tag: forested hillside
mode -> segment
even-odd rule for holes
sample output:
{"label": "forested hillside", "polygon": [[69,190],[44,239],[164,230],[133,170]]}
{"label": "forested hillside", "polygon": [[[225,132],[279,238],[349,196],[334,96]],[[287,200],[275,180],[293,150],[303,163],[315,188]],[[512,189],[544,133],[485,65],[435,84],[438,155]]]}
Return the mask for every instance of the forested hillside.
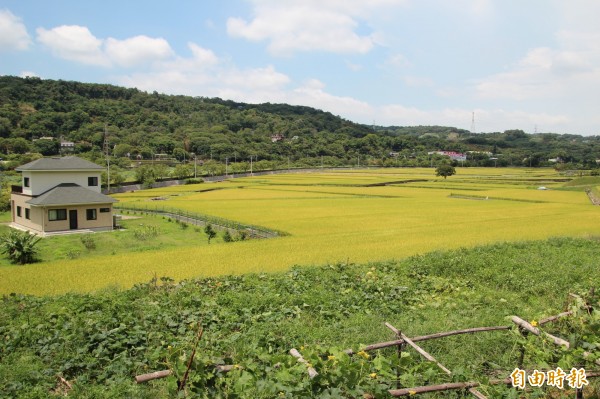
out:
{"label": "forested hillside", "polygon": [[[406,127],[386,127],[361,125],[313,108],[280,104],[248,104],[212,98],[166,95],[107,85],[2,76],[0,80],[0,157],[10,160],[27,153],[54,155],[67,151],[92,159],[99,159],[104,148],[104,131],[108,132],[108,147],[113,158],[152,159],[158,154],[181,161],[195,156],[199,159],[220,162],[248,162],[251,156],[254,160],[283,161],[301,166],[326,164],[330,166],[342,165],[427,166],[433,162],[428,152],[441,150],[465,152],[470,151],[465,165],[496,166],[538,166],[549,165],[548,159],[558,158],[558,164],[565,163],[577,167],[595,167],[600,155],[600,137],[550,134],[526,134],[520,130],[473,134],[468,131],[450,127],[430,126]],[[60,140],[75,144],[72,148],[61,148]]]}

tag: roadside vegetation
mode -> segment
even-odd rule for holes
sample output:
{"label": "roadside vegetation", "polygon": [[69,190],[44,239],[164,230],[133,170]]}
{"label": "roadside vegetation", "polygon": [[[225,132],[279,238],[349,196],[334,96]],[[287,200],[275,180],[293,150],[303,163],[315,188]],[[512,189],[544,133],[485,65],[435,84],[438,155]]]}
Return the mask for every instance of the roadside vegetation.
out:
{"label": "roadside vegetation", "polygon": [[[388,398],[387,389],[395,388],[398,380],[403,387],[457,381],[480,381],[485,385],[479,389],[490,398],[519,397],[521,392],[509,388],[485,386],[487,378],[504,378],[517,366],[522,344],[526,347],[523,369],[580,366],[592,371],[594,365],[581,359],[582,350],[562,351],[543,340],[523,339],[516,329],[450,337],[420,344],[456,375],[452,379],[407,347],[398,363],[395,348],[361,353],[365,345],[394,339],[394,335],[382,325],[388,321],[410,337],[461,328],[511,324],[508,316],[517,315],[531,322],[563,311],[569,292],[584,293],[600,285],[597,262],[600,257],[600,245],[596,240],[563,238],[544,241],[496,244],[475,248],[433,252],[399,261],[362,264],[335,263],[319,267],[296,267],[280,273],[260,273],[176,282],[161,275],[127,290],[106,289],[94,294],[69,294],[51,297],[15,295],[3,296],[0,322],[0,398],[42,398],[65,394],[74,398],[112,398],[219,397],[240,398],[357,397]],[[566,320],[547,328],[570,341],[577,349],[586,342],[585,350],[598,353],[598,309],[591,318],[582,312],[571,323]],[[184,391],[177,395],[177,380],[182,382],[200,326],[204,328]],[[133,376],[159,370],[172,370],[172,376],[136,386]],[[526,397],[575,397],[573,390],[541,389],[530,391]],[[307,367],[287,353],[295,347],[320,374],[315,379],[308,378]],[[585,398],[600,394],[598,379],[590,379]],[[215,365],[232,365],[229,373],[216,370]],[[348,347],[356,353],[352,357],[342,352]],[[439,397],[458,397],[453,392]]]}

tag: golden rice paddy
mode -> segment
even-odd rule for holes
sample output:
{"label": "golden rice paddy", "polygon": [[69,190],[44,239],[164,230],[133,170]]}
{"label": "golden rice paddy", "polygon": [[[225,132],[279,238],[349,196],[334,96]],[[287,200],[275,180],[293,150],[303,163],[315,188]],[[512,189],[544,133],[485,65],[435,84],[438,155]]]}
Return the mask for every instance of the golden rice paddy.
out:
{"label": "golden rice paddy", "polygon": [[[501,241],[532,240],[558,236],[592,236],[600,234],[600,208],[592,205],[584,191],[561,191],[565,178],[551,170],[459,168],[456,175],[446,179],[434,177],[433,169],[350,170],[303,174],[294,173],[235,179],[219,183],[208,183],[142,191],[114,196],[122,203],[131,203],[138,206],[175,208],[207,214],[287,232],[289,236],[272,239],[194,246],[192,238],[189,248],[124,254],[79,260],[0,268],[0,293],[19,292],[50,294],[71,291],[92,291],[111,285],[123,287],[150,280],[154,275],[178,279],[236,273],[281,271],[296,265],[316,265],[339,262],[369,262],[403,257],[435,250],[472,246]],[[155,197],[167,198],[161,201],[151,201]]]}

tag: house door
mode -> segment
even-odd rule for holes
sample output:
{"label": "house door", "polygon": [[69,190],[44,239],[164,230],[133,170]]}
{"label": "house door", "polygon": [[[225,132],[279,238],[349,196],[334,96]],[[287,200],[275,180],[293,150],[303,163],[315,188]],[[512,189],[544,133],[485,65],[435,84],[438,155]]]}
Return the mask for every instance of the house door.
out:
{"label": "house door", "polygon": [[78,210],[69,210],[69,223],[70,229],[76,229],[78,228],[77,211]]}

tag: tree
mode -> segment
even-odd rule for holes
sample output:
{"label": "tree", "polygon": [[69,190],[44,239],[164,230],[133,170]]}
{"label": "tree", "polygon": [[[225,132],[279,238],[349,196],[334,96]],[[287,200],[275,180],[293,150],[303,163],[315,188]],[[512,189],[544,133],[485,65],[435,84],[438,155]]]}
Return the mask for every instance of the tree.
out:
{"label": "tree", "polygon": [[27,232],[23,232],[12,230],[0,239],[0,244],[2,248],[2,253],[6,254],[11,261],[22,265],[34,262],[37,251],[36,245],[42,239]]}
{"label": "tree", "polygon": [[193,169],[190,165],[184,164],[177,164],[171,174],[174,178],[179,179],[183,179],[192,175],[193,175]]}
{"label": "tree", "polygon": [[215,230],[213,228],[211,224],[207,224],[204,229],[205,234],[207,235],[208,243],[209,245],[212,238],[213,239],[217,234]]}
{"label": "tree", "polygon": [[456,171],[454,167],[450,165],[444,164],[439,166],[436,169],[436,176],[443,176],[445,180],[448,176],[456,175]]}

